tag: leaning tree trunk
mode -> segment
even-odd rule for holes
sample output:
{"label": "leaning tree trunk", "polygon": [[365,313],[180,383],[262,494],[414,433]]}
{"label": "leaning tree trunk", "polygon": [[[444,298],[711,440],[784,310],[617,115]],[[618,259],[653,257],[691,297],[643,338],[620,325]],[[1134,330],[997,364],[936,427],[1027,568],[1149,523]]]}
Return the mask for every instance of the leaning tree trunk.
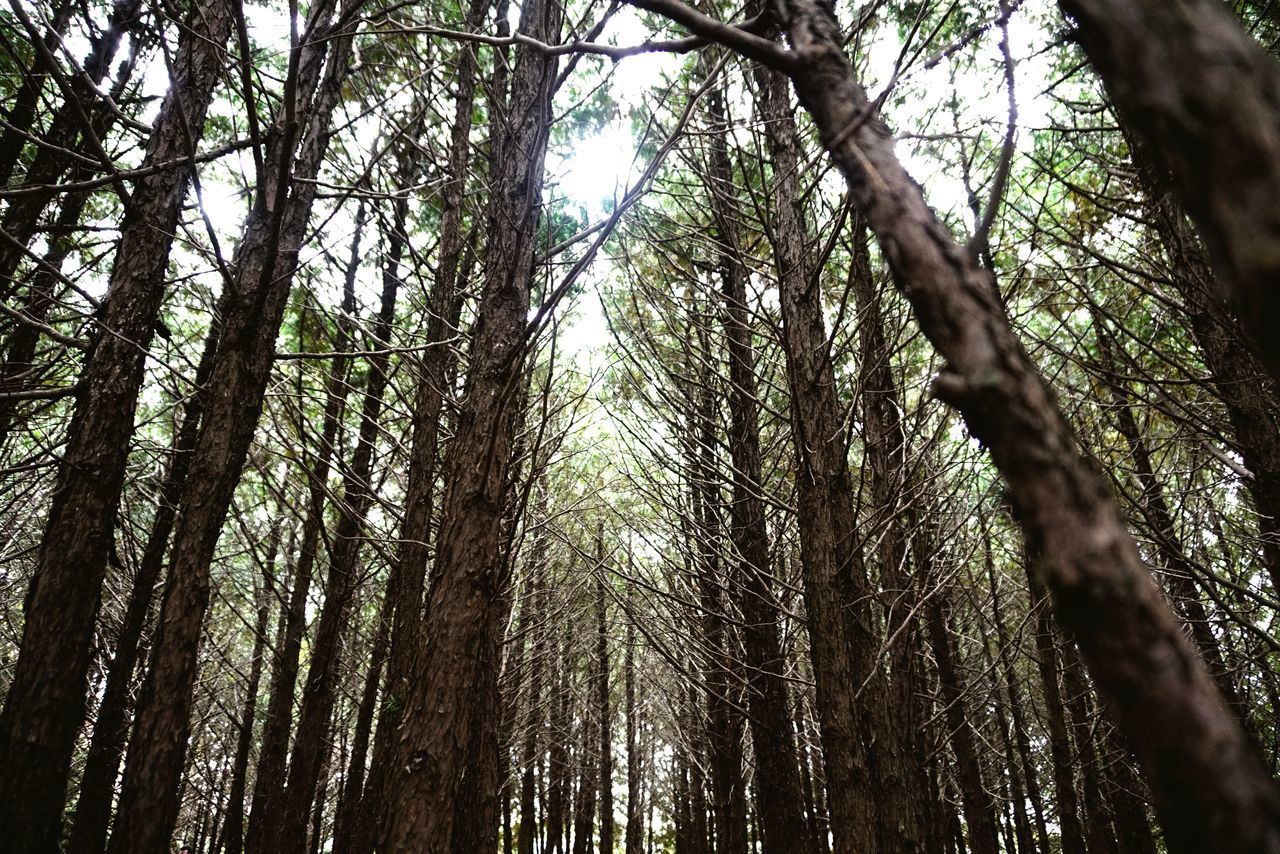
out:
{"label": "leaning tree trunk", "polygon": [[[91,644],[121,491],[145,360],[165,292],[165,268],[189,178],[185,168],[171,168],[136,181],[126,212],[108,290],[98,317],[99,333],[85,366],[31,585],[27,595],[22,643],[0,722],[0,824],[13,851],[46,851],[56,844],[73,746],[83,717]],[[230,3],[215,0],[195,13],[176,55],[176,76],[149,138],[143,166],[174,162],[190,155],[188,140],[199,141],[232,22]]]}
{"label": "leaning tree trunk", "polygon": [[[229,292],[203,420],[184,491],[149,675],[143,687],[121,793],[120,810],[108,849],[114,853],[163,851],[177,818],[179,786],[184,765],[200,638],[210,595],[210,569],[214,553],[260,413],[286,303],[328,139],[328,123],[346,74],[353,36],[349,30],[316,40],[331,7],[313,7],[298,67],[298,92],[315,92],[311,107],[297,110],[297,120],[307,122],[295,164],[292,135],[286,132],[274,151],[279,161],[273,179],[265,182],[237,252],[234,289]],[[319,70],[328,47],[328,60],[322,80]],[[299,182],[291,182],[295,166]]]}
{"label": "leaning tree trunk", "polygon": [[[1009,488],[1010,500],[1053,595],[1059,619],[1076,637],[1100,694],[1108,701],[1143,766],[1172,852],[1280,852],[1280,800],[1248,738],[1224,702],[1152,580],[1103,477],[1087,460],[1040,373],[1016,339],[998,300],[991,274],[944,229],[895,155],[891,135],[856,78],[831,8],[815,0],[783,0],[779,15],[793,49],[707,23],[708,19],[674,0],[638,0],[642,6],[668,14],[708,38],[724,38],[754,58],[784,66],[880,244],[895,279],[913,305],[922,330],[947,361],[933,392],[961,412],[971,433],[986,446]],[[1248,213],[1254,224],[1271,222],[1277,191],[1257,176],[1257,168],[1269,168],[1280,177],[1280,157],[1255,160],[1228,146],[1220,157],[1203,157],[1216,144],[1218,129],[1242,117],[1223,113],[1220,122],[1205,121],[1220,108],[1205,103],[1206,113],[1195,113],[1196,128],[1214,128],[1195,150],[1195,164],[1248,164],[1248,185],[1234,188],[1266,205]],[[1182,17],[1192,8],[1212,16],[1215,3],[1134,1]],[[1190,73],[1194,89],[1208,100],[1226,94]],[[1125,45],[1134,56],[1147,57],[1160,40]],[[1107,0],[1063,2],[1071,7],[1098,10]],[[1161,64],[1183,75],[1190,63],[1178,57]],[[1105,39],[1108,31],[1096,26],[1084,39]],[[1271,274],[1252,280],[1259,288],[1271,288]],[[1233,68],[1214,52],[1215,68]],[[1111,38],[1118,38],[1130,21],[1123,21]],[[1270,112],[1261,103],[1251,116]],[[1279,251],[1260,253],[1259,257],[1280,257]]]}

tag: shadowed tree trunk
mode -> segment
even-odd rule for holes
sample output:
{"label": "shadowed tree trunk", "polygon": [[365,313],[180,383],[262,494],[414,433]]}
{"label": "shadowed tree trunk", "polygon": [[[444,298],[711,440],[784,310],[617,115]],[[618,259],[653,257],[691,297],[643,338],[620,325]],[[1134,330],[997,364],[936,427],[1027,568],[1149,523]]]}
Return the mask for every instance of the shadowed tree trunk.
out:
{"label": "shadowed tree trunk", "polygon": [[[416,673],[407,698],[393,770],[383,844],[391,849],[443,854],[471,832],[475,817],[466,815],[467,750],[496,756],[496,726],[484,723],[498,711],[475,700],[497,694],[499,631],[509,608],[500,525],[509,490],[514,408],[523,372],[535,231],[539,214],[550,105],[557,64],[554,56],[520,47],[513,76],[507,123],[496,141],[498,148],[490,220],[494,225],[489,242],[470,367],[451,451],[450,477],[445,491],[435,564]],[[555,41],[561,26],[558,5],[532,0],[521,8],[521,32],[543,42]],[[474,732],[482,743],[465,738]]]}
{"label": "shadowed tree trunk", "polygon": [[[267,545],[266,566],[264,570],[264,589],[258,593],[259,602],[254,628],[254,645],[243,711],[238,726],[237,744],[232,766],[231,781],[228,792],[228,807],[221,834],[227,854],[241,854],[243,847],[244,804],[250,751],[252,746],[260,680],[264,655],[269,607],[270,587],[273,583],[274,567],[280,539],[280,524],[278,520],[273,524]],[[214,846],[215,853],[219,846]]]}
{"label": "shadowed tree trunk", "polygon": [[[145,359],[164,294],[165,268],[188,180],[186,169],[168,169],[135,182],[123,220],[120,241],[107,293],[98,315],[99,334],[82,372],[76,404],[26,604],[22,644],[0,720],[0,753],[7,758],[0,772],[0,822],[14,851],[44,851],[55,846],[75,736],[83,720],[91,643],[124,475]],[[174,59],[177,73],[149,138],[143,166],[177,161],[188,154],[188,134],[198,142],[221,63],[221,50],[231,31],[232,15],[229,3],[216,0],[196,13]]]}
{"label": "shadowed tree trunk", "polygon": [[281,323],[316,187],[315,182],[328,142],[328,124],[346,74],[353,36],[350,30],[329,34],[325,41],[312,41],[326,26],[333,7],[322,4],[312,8],[297,64],[297,92],[314,94],[311,103],[287,107],[287,118],[306,127],[295,159],[293,133],[286,133],[270,153],[279,159],[272,179],[264,183],[235,257],[236,287],[228,300],[209,386],[209,396],[182,499],[150,671],[140,695],[137,719],[122,786],[120,810],[109,848],[113,853],[162,851],[177,818],[179,785],[185,756],[200,637],[210,596],[209,573],[214,552],[260,413]]}
{"label": "shadowed tree trunk", "polygon": [[763,501],[755,355],[746,286],[748,273],[742,261],[737,230],[737,200],[726,142],[727,130],[722,92],[718,89],[707,96],[712,119],[716,124],[710,142],[711,174],[708,188],[712,198],[713,218],[721,246],[722,311],[729,366],[728,402],[730,415],[729,444],[733,465],[733,497],[730,507],[730,539],[733,543],[737,601],[744,617],[741,632],[746,665],[749,720],[756,759],[756,787],[764,854],[786,851],[805,844],[808,828],[805,824],[786,683],[781,679],[785,666],[779,635],[776,600],[769,579],[769,542]]}
{"label": "shadowed tree trunk", "polygon": [[307,470],[308,497],[297,570],[289,597],[282,640],[273,659],[270,698],[264,722],[246,840],[247,849],[254,852],[263,846],[280,814],[290,731],[292,727],[294,697],[303,637],[306,627],[306,611],[327,503],[327,484],[340,421],[350,387],[347,378],[353,361],[344,354],[352,348],[352,326],[356,315],[355,288],[364,224],[364,211],[358,209],[344,281],[343,300],[337,324],[336,356],[333,360],[326,383],[326,394],[317,456]]}

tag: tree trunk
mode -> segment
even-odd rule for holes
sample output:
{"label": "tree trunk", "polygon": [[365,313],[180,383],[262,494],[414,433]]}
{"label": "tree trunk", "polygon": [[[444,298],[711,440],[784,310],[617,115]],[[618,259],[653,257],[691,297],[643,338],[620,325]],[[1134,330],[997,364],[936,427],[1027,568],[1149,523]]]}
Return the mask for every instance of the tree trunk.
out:
{"label": "tree trunk", "polygon": [[1280,291],[1274,286],[1280,257],[1280,222],[1276,218],[1274,201],[1280,190],[1280,111],[1275,94],[1280,88],[1280,72],[1265,51],[1241,29],[1226,5],[1188,0],[1060,0],[1059,6],[1076,24],[1074,35],[1107,88],[1121,120],[1141,139],[1155,160],[1161,183],[1173,188],[1204,239],[1226,294],[1236,306],[1238,317],[1273,376],[1280,377]]}
{"label": "tree trunk", "polygon": [[728,400],[730,416],[729,445],[733,463],[733,496],[730,511],[738,606],[743,614],[742,637],[746,665],[752,741],[756,756],[756,783],[764,854],[778,854],[806,844],[808,829],[805,824],[787,688],[782,676],[785,665],[777,622],[777,605],[769,574],[769,543],[763,498],[755,355],[746,288],[748,272],[741,258],[737,225],[738,203],[726,142],[727,130],[722,91],[716,90],[708,95],[712,119],[716,124],[711,137],[711,173],[708,185],[721,252],[722,309],[729,368]]}
{"label": "tree trunk", "polygon": [[267,564],[265,569],[264,590],[260,593],[254,632],[254,644],[243,712],[241,716],[229,790],[229,802],[222,832],[227,854],[241,854],[243,847],[243,831],[246,783],[258,698],[258,689],[261,677],[269,611],[270,591],[280,536],[280,525],[278,521],[273,526],[267,545]]}
{"label": "tree trunk", "polygon": [[961,680],[948,613],[947,591],[944,587],[933,594],[927,608],[927,619],[932,647],[938,670],[940,692],[953,753],[957,763],[957,776],[970,850],[975,854],[997,854],[999,849],[992,807],[985,788],[973,733],[970,727],[970,715],[966,698],[967,687]]}
{"label": "tree trunk", "polygon": [[138,658],[145,628],[154,601],[156,585],[162,571],[182,489],[189,469],[205,398],[204,386],[208,379],[217,342],[216,326],[207,335],[190,396],[174,441],[155,514],[121,625],[89,746],[82,775],[69,846],[72,850],[99,851],[105,848],[115,788],[128,730],[128,716]]}
{"label": "tree trunk", "polygon": [[[346,73],[353,36],[350,30],[313,41],[332,9],[323,3],[312,8],[298,67],[298,92],[315,92],[313,104],[297,111],[297,121],[307,123],[295,164],[293,134],[286,131],[274,151],[280,158],[274,179],[264,183],[235,258],[236,286],[229,296],[209,387],[209,399],[184,490],[150,672],[140,696],[137,724],[125,771],[120,810],[109,850],[113,853],[162,851],[177,818],[179,782],[184,762],[199,643],[209,599],[209,575],[213,554],[257,423],[274,356],[275,344],[316,187],[315,182],[328,142],[328,124]],[[321,83],[320,66],[330,46],[328,61]],[[288,191],[295,168],[299,181]]]}
{"label": "tree trunk", "polygon": [[608,647],[607,603],[603,545],[603,527],[597,529],[596,610],[597,635],[596,640],[596,707],[599,724],[599,757],[600,815],[599,854],[613,854],[614,848],[613,758],[612,753],[612,709],[610,699],[610,667]]}
{"label": "tree trunk", "polygon": [[[56,844],[74,740],[83,718],[92,637],[104,579],[147,352],[164,295],[165,267],[187,185],[186,169],[169,169],[136,181],[126,212],[107,295],[98,315],[100,332],[86,362],[33,578],[27,595],[22,644],[0,722],[0,753],[7,757],[0,775],[0,822],[14,851],[48,850]],[[143,166],[165,163],[187,156],[187,131],[198,142],[232,22],[230,4],[216,0],[194,14],[190,36],[181,41],[176,58],[178,73],[149,138]]]}
{"label": "tree trunk", "polygon": [[306,626],[306,611],[328,500],[328,480],[340,422],[350,387],[348,377],[352,360],[345,355],[353,346],[352,327],[356,315],[355,282],[361,256],[360,249],[365,221],[362,207],[357,214],[344,281],[343,300],[338,320],[337,352],[328,375],[318,454],[307,472],[309,500],[307,506],[297,570],[289,601],[283,639],[273,660],[271,695],[264,723],[246,841],[249,851],[259,851],[275,834],[282,811],[285,773],[302,641]]}
{"label": "tree trunk", "polygon": [[[844,52],[842,33],[829,5],[812,0],[783,0],[778,19],[788,34],[792,50],[719,26],[674,0],[632,0],[641,6],[668,14],[700,35],[723,40],[754,58],[785,66],[861,211],[876,234],[895,279],[913,305],[922,330],[947,361],[946,370],[934,381],[933,392],[961,412],[971,433],[985,445],[1009,487],[1009,498],[1052,592],[1060,621],[1076,636],[1100,694],[1107,700],[1144,767],[1172,852],[1280,852],[1280,809],[1275,789],[1241,727],[1222,700],[1199,659],[1155,587],[1103,478],[1087,461],[1039,371],[1017,341],[999,303],[990,273],[948,234],[894,154],[892,138],[860,84]],[[1195,128],[1210,131],[1194,149],[1196,165],[1232,135],[1218,132],[1225,124],[1269,110],[1223,109],[1193,63],[1178,57],[1163,64],[1183,75],[1207,109],[1196,113]],[[1257,173],[1256,160],[1227,145],[1213,163],[1247,164],[1248,185],[1238,191],[1266,203],[1247,217],[1254,224],[1268,222],[1276,193]],[[1192,7],[1207,15],[1226,14],[1211,3],[1140,1],[1179,17]],[[1136,40],[1119,54],[1147,58],[1160,39]],[[1062,0],[1070,8],[1131,5],[1113,0]],[[1216,169],[1195,174],[1217,193],[1227,192]],[[1232,69],[1214,44],[1210,49],[1217,69]],[[1104,39],[1108,30],[1097,26],[1082,37]],[[1275,313],[1257,309],[1251,316],[1266,318],[1273,328]],[[1258,287],[1270,288],[1270,272],[1257,278]],[[1264,163],[1280,175],[1280,156]],[[1117,23],[1119,33],[1133,21]],[[1221,112],[1222,121],[1205,120]]]}
{"label": "tree trunk", "polygon": [[801,200],[799,181],[799,139],[784,89],[774,74],[763,89],[761,105],[772,162],[777,203],[769,229],[777,275],[783,325],[783,343],[791,392],[792,429],[797,468],[796,478],[805,600],[825,769],[831,830],[837,852],[874,852],[879,833],[877,804],[890,813],[897,793],[873,790],[874,772],[867,745],[876,742],[869,732],[874,714],[869,712],[871,689],[856,697],[857,689],[870,678],[879,641],[872,626],[868,600],[854,591],[868,592],[857,539],[854,492],[846,456],[842,410],[837,399],[834,372]]}
{"label": "tree trunk", "polygon": [[389,368],[390,343],[401,276],[400,263],[407,238],[404,231],[408,212],[407,197],[396,200],[383,277],[381,301],[370,346],[376,352],[370,357],[356,445],[343,479],[343,498],[338,504],[338,521],[334,535],[325,599],[310,652],[310,665],[289,767],[288,778],[273,851],[296,851],[315,794],[320,765],[329,740],[329,726],[340,675],[344,642],[360,575],[359,559],[366,519],[375,497],[372,482],[372,468]]}
{"label": "tree trunk", "polygon": [[[498,139],[499,146],[490,219],[495,225],[490,237],[470,368],[452,447],[450,477],[445,492],[436,559],[415,679],[409,691],[393,773],[383,844],[391,849],[443,854],[454,849],[455,830],[466,834],[470,818],[458,815],[471,807],[462,800],[466,774],[467,734],[488,732],[483,720],[498,710],[477,705],[474,698],[496,695],[498,655],[490,647],[500,642],[495,627],[503,624],[509,607],[501,548],[502,513],[509,492],[513,409],[522,373],[533,254],[556,62],[552,55],[519,48],[508,113],[510,121]],[[521,32],[544,43],[556,38],[561,25],[556,4],[532,0],[521,7]]]}

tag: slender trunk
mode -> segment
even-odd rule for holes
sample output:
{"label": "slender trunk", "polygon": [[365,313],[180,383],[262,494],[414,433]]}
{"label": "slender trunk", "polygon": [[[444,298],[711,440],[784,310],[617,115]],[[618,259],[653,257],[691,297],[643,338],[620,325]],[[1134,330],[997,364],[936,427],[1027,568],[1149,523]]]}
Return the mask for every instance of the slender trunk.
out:
{"label": "slender trunk", "polygon": [[867,745],[875,743],[866,730],[873,716],[866,714],[870,690],[860,700],[855,692],[870,677],[879,643],[871,624],[868,600],[854,591],[867,592],[854,515],[856,501],[846,457],[842,410],[837,399],[834,368],[828,348],[822,302],[815,276],[799,189],[799,139],[781,77],[775,71],[762,89],[760,109],[766,123],[768,148],[773,162],[776,204],[769,230],[777,272],[787,369],[791,391],[792,429],[797,465],[796,478],[805,600],[827,786],[830,827],[837,852],[875,852],[878,834],[877,803],[888,803],[893,793],[873,790],[874,775]]}
{"label": "slender trunk", "polygon": [[29,66],[22,74],[22,82],[13,96],[12,104],[6,112],[4,129],[0,134],[0,186],[6,186],[17,168],[35,117],[40,95],[44,88],[50,69],[47,60],[47,51],[51,53],[61,39],[70,21],[75,5],[69,0],[63,0],[52,10],[49,27],[42,40],[46,51],[36,51]]}
{"label": "slender trunk", "polygon": [[338,321],[337,352],[328,374],[319,448],[316,458],[307,472],[309,501],[304,522],[297,572],[290,596],[282,641],[277,647],[273,662],[270,699],[264,723],[246,841],[249,851],[259,851],[273,835],[282,812],[285,772],[302,641],[306,626],[306,611],[327,506],[328,480],[340,424],[350,386],[348,378],[352,360],[344,355],[352,348],[352,320],[356,315],[355,281],[359,265],[364,218],[362,208],[357,213],[344,282],[343,299]]}
{"label": "slender trunk", "polygon": [[781,675],[785,667],[777,621],[777,602],[769,578],[769,543],[763,498],[755,355],[746,288],[748,272],[742,260],[737,227],[737,198],[727,149],[723,94],[719,89],[708,95],[713,120],[719,125],[711,137],[711,179],[709,186],[716,229],[723,250],[720,258],[725,336],[728,350],[730,431],[729,442],[733,465],[733,497],[730,510],[738,606],[743,614],[742,639],[746,662],[752,743],[755,749],[757,798],[764,854],[777,854],[805,845],[808,832],[803,813],[794,735],[791,727],[787,686]]}
{"label": "slender trunk", "polygon": [[[260,599],[254,630],[254,644],[243,712],[241,716],[228,796],[229,802],[222,832],[227,854],[241,854],[243,847],[243,831],[246,783],[258,698],[258,689],[261,677],[269,611],[269,589],[258,594]],[[280,526],[278,520],[273,526],[267,545],[268,553],[264,587],[269,584],[274,574],[274,566],[280,538]]]}
{"label": "slender trunk", "polygon": [[608,642],[607,603],[603,547],[603,532],[598,528],[597,533],[596,621],[597,625],[596,650],[596,663],[597,673],[595,701],[599,723],[599,756],[600,815],[599,854],[614,854],[613,760],[612,751],[612,709],[610,699],[610,668]]}
{"label": "slender trunk", "polygon": [[548,733],[550,740],[546,811],[547,834],[545,850],[551,854],[564,854],[564,844],[569,813],[568,807],[572,792],[569,750],[571,736],[571,699],[570,684],[572,663],[569,654],[569,642],[557,640],[558,664],[551,718]]}
{"label": "slender trunk", "polygon": [[[38,229],[43,212],[58,194],[58,186],[77,162],[76,153],[80,152],[95,160],[97,155],[88,142],[83,123],[87,120],[92,137],[100,141],[115,119],[114,111],[99,104],[94,88],[104,80],[125,33],[137,28],[143,4],[140,0],[115,0],[106,31],[95,42],[83,65],[83,73],[70,77],[68,100],[56,111],[43,137],[48,144],[39,146],[22,182],[42,189],[9,198],[0,227],[6,236],[0,243],[0,282],[6,283],[0,291],[7,291],[27,248]],[[199,138],[200,126],[191,118],[189,129],[196,142]]]}
{"label": "slender trunk", "polygon": [[1013,666],[1013,649],[1004,618],[991,549],[989,530],[983,529],[984,561],[988,579],[992,592],[992,615],[997,634],[1000,667],[1008,699],[1008,707],[1013,727],[1013,736],[1032,808],[1034,817],[1040,854],[1048,854],[1050,847],[1044,802],[1037,769],[1032,757],[1032,750],[1024,715],[1024,705],[1019,687],[1020,683]]}
{"label": "slender trunk", "polygon": [[1037,665],[1041,676],[1049,737],[1062,850],[1064,854],[1085,854],[1085,842],[1075,780],[1073,755],[1059,680],[1059,662],[1055,635],[1048,611],[1048,604],[1043,590],[1033,577],[1033,569],[1029,565],[1027,569],[1031,591],[1031,606],[1035,612],[1036,650]]}
{"label": "slender trunk", "polygon": [[[636,639],[634,622],[637,617],[633,609],[629,609],[624,652],[624,697],[626,721],[627,763],[627,785],[628,791],[625,836],[625,854],[642,854],[643,837],[642,766],[641,746],[639,740],[640,711],[636,701],[635,654]],[[629,601],[633,606],[635,601],[633,597]]]}
{"label": "slender trunk", "polygon": [[1112,340],[1100,315],[1095,310],[1094,327],[1102,363],[1103,382],[1108,387],[1119,430],[1128,448],[1141,492],[1138,503],[1148,518],[1155,539],[1156,549],[1165,568],[1170,590],[1197,646],[1219,688],[1244,720],[1246,711],[1241,705],[1195,581],[1195,571],[1179,538],[1161,481],[1157,478],[1151,456],[1137,423],[1127,390],[1115,370]]}
{"label": "slender trunk", "polygon": [[189,469],[205,397],[204,386],[208,379],[217,340],[216,327],[207,335],[192,390],[174,441],[156,510],[117,638],[116,649],[109,668],[82,775],[70,840],[71,850],[100,851],[105,847],[115,787],[125,746],[135,673],[145,627],[153,605],[156,585],[162,571],[182,489]]}
{"label": "slender trunk", "polygon": [[320,612],[316,634],[310,650],[310,665],[289,767],[288,778],[273,851],[296,850],[315,792],[321,760],[329,740],[328,731],[340,675],[344,643],[360,573],[359,559],[366,519],[375,497],[372,482],[372,466],[389,369],[389,349],[400,282],[400,264],[406,240],[405,229],[409,201],[401,197],[396,203],[383,278],[381,302],[370,345],[376,352],[370,357],[357,440],[351,463],[343,477],[343,498],[338,505],[338,522],[335,530],[324,604]]}
{"label": "slender trunk", "polygon": [[999,849],[992,807],[984,785],[966,698],[967,686],[962,682],[948,613],[950,608],[945,588],[933,593],[927,608],[927,619],[932,647],[937,664],[941,699],[945,706],[945,717],[952,749],[957,761],[957,776],[970,850],[976,854],[997,854]]}
{"label": "slender trunk", "polygon": [[1062,660],[1063,684],[1067,709],[1070,713],[1076,761],[1080,771],[1084,829],[1088,851],[1092,854],[1120,854],[1103,801],[1102,778],[1094,737],[1094,728],[1090,692],[1075,644],[1068,642],[1064,645]]}
{"label": "slender trunk", "polygon": [[[519,848],[520,854],[533,854],[538,835],[539,824],[536,809],[536,780],[543,724],[542,682],[547,652],[546,597],[545,585],[546,536],[539,534],[533,548],[529,599],[526,605],[530,612],[528,620],[529,630],[536,633],[531,651],[524,665],[525,699],[525,717],[520,762],[521,771]],[[545,507],[541,507],[541,516],[545,517]]]}
{"label": "slender trunk", "polygon": [[[139,699],[138,721],[125,770],[120,811],[109,849],[112,853],[162,851],[177,818],[177,793],[185,758],[192,694],[196,677],[199,643],[210,595],[210,564],[257,423],[274,356],[274,348],[316,187],[315,182],[327,145],[329,120],[345,78],[353,37],[351,31],[331,35],[329,40],[313,41],[332,9],[322,3],[312,9],[298,67],[298,92],[314,92],[314,104],[297,110],[297,121],[307,123],[295,164],[291,132],[286,132],[275,150],[280,160],[273,179],[260,188],[259,202],[250,216],[236,258],[236,288],[230,292],[209,387],[209,397],[182,499],[151,669]],[[328,47],[330,51],[322,81],[319,69]],[[299,181],[287,192],[295,169]]]}
{"label": "slender trunk", "polygon": [[[171,168],[134,183],[106,296],[98,317],[100,331],[85,366],[37,563],[26,601],[23,640],[0,722],[0,753],[7,758],[0,773],[0,824],[13,851],[50,850],[57,840],[72,750],[83,716],[92,638],[133,428],[133,420],[154,325],[164,297],[165,267],[187,185],[187,170]],[[189,154],[189,140],[199,140],[221,63],[221,51],[230,33],[232,17],[229,3],[215,0],[195,13],[177,54],[176,77],[153,128],[143,160],[144,167],[177,160]]]}
{"label": "slender trunk", "polygon": [[380,695],[379,689],[389,646],[390,622],[389,599],[384,596],[378,619],[372,650],[362,689],[350,757],[347,763],[347,773],[339,800],[335,819],[332,850],[333,854],[350,854],[356,844],[366,777],[366,768],[377,701]]}

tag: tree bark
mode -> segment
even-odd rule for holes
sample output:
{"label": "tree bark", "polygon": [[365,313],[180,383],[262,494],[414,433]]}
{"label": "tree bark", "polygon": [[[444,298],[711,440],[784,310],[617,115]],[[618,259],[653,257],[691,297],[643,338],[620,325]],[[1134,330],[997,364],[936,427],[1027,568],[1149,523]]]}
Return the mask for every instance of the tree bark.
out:
{"label": "tree bark", "polygon": [[[312,8],[298,63],[298,92],[314,94],[313,101],[287,117],[307,125],[295,160],[293,134],[286,131],[273,151],[279,158],[273,180],[265,181],[235,258],[235,288],[229,294],[209,388],[209,399],[183,494],[150,672],[140,695],[137,723],[126,766],[119,813],[109,849],[114,854],[163,851],[178,815],[178,788],[184,763],[199,644],[210,594],[209,577],[214,551],[256,426],[274,357],[275,346],[316,186],[314,182],[327,147],[329,121],[346,74],[353,36],[349,29],[315,42],[333,8],[323,3]],[[323,79],[319,70],[328,53]]]}
{"label": "tree bark", "polygon": [[[110,284],[98,318],[100,332],[86,362],[33,578],[27,595],[22,645],[0,721],[0,753],[7,757],[0,775],[0,822],[14,851],[44,851],[56,843],[75,736],[82,722],[92,637],[125,469],[146,356],[164,295],[165,267],[188,182],[187,169],[177,168],[155,173],[136,182],[125,215]],[[176,76],[149,138],[143,166],[172,162],[188,155],[188,138],[199,140],[233,19],[229,3],[216,0],[195,13],[176,57]]]}
{"label": "tree bark", "polygon": [[[458,814],[470,808],[462,799],[466,784],[468,734],[487,731],[482,720],[497,710],[475,705],[474,698],[496,695],[498,665],[496,627],[502,624],[509,605],[501,546],[502,515],[509,489],[514,401],[521,381],[535,233],[538,217],[556,59],[544,53],[521,47],[513,77],[508,123],[500,136],[491,213],[494,228],[489,237],[485,278],[478,310],[471,364],[451,452],[450,478],[446,488],[434,572],[414,682],[409,691],[390,788],[389,816],[381,838],[388,849],[440,854],[454,849],[455,830],[466,832],[468,820]],[[557,38],[560,26],[558,5],[532,0],[521,8],[521,32],[545,43]]]}
{"label": "tree bark", "polygon": [[348,377],[352,361],[344,355],[353,347],[352,328],[356,314],[355,281],[361,256],[360,249],[365,221],[363,209],[358,209],[344,281],[343,298],[337,324],[336,356],[333,360],[326,383],[326,392],[318,453],[306,474],[309,494],[297,570],[288,605],[283,637],[273,660],[270,701],[264,722],[246,842],[250,851],[259,851],[276,832],[275,828],[281,815],[289,740],[302,642],[306,627],[306,611],[328,500],[328,480],[340,422],[350,387]]}
{"label": "tree bark", "polygon": [[[991,276],[942,226],[894,154],[892,138],[857,79],[843,49],[843,37],[830,7],[815,0],[783,0],[778,19],[790,38],[791,51],[710,20],[675,0],[632,0],[762,60],[785,67],[879,243],[896,281],[912,303],[922,330],[946,360],[947,367],[934,383],[934,393],[960,410],[971,433],[986,446],[1009,487],[1010,498],[1053,595],[1059,619],[1076,636],[1100,694],[1107,700],[1143,765],[1172,852],[1274,852],[1280,850],[1280,800],[1247,737],[1225,704],[1151,579],[1103,478],[1087,461],[1044,380],[1018,342],[999,303]],[[1270,221],[1276,193],[1248,167],[1248,192],[1267,204],[1248,215],[1259,223]],[[1207,2],[1142,3],[1178,14],[1218,8]],[[1232,148],[1213,163],[1254,164],[1256,159]],[[1195,121],[1216,140],[1220,127],[1239,117],[1226,110],[1221,122]],[[1195,63],[1174,56],[1162,65],[1183,74]],[[1126,46],[1133,55],[1147,56],[1152,45],[1137,43]],[[1066,4],[1097,9],[1104,0]],[[1280,171],[1280,157],[1260,167]],[[1204,94],[1198,74],[1186,74]]]}

